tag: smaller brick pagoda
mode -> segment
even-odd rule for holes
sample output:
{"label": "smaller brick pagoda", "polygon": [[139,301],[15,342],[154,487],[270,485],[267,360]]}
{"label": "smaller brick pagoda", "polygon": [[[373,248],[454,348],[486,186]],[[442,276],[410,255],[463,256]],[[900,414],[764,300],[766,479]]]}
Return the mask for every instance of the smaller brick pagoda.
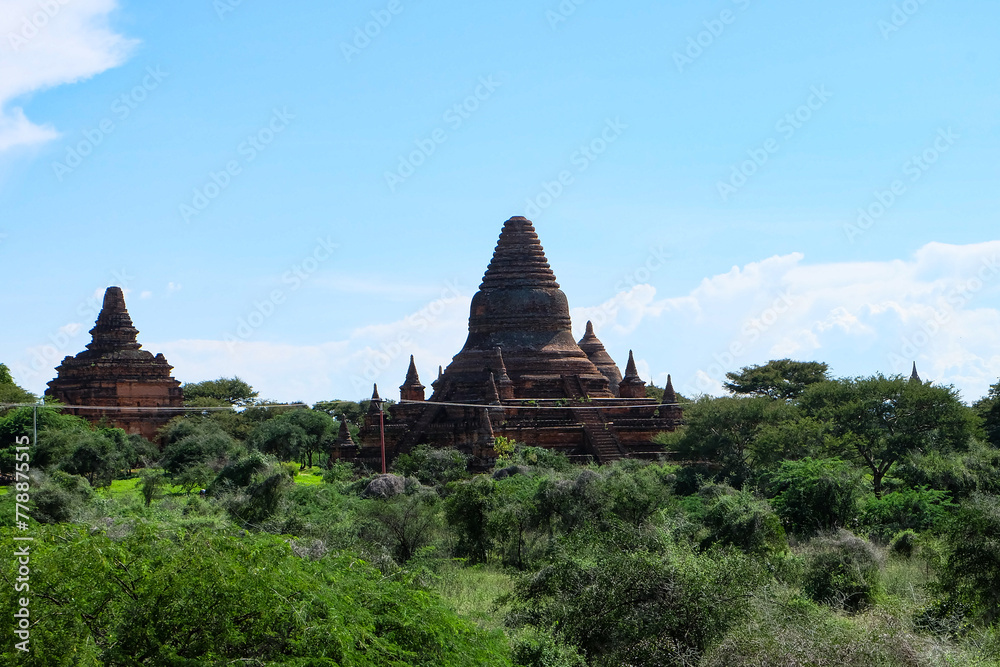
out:
{"label": "smaller brick pagoda", "polygon": [[[86,350],[73,357],[66,356],[57,370],[57,377],[48,383],[47,396],[70,406],[87,406],[82,408],[68,408],[66,411],[97,423],[103,419],[131,434],[138,434],[153,441],[159,429],[180,412],[172,410],[152,410],[148,408],[180,408],[184,404],[180,383],[171,376],[172,368],[161,353],[156,355],[142,349],[137,341],[138,331],[134,326],[125,305],[124,296],[120,287],[114,286],[106,289],[102,309],[91,332],[92,338]],[[112,410],[90,409],[94,407],[117,408]]]}

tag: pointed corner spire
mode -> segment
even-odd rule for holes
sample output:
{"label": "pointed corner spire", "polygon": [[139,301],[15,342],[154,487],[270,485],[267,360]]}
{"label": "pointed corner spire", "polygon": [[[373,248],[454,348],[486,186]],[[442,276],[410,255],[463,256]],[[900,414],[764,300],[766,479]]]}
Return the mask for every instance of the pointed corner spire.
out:
{"label": "pointed corner spire", "polygon": [[646,393],[645,382],[639,377],[634,358],[633,353],[630,349],[628,362],[625,374],[618,387],[620,398],[646,398]]}
{"label": "pointed corner spire", "polygon": [[922,381],[917,371],[916,365],[914,360],[913,364],[910,379],[910,381],[922,382]]}
{"label": "pointed corner spire", "polygon": [[348,428],[346,416],[341,416],[337,439],[334,443],[342,447],[356,446],[351,436]]}
{"label": "pointed corner spire", "polygon": [[668,374],[666,384],[663,395],[662,404],[669,405],[677,404],[677,398],[672,382],[671,374]]}
{"label": "pointed corner spire", "polygon": [[414,355],[411,354],[407,374],[404,383],[408,385],[411,384],[419,384],[419,379],[417,371],[415,364]]}
{"label": "pointed corner spire", "polygon": [[368,410],[368,415],[377,415],[380,411],[381,399],[378,392],[377,384],[373,384],[373,391]]}
{"label": "pointed corner spire", "polygon": [[588,320],[586,324],[585,337],[596,336],[592,322],[592,321]]}
{"label": "pointed corner spire", "polygon": [[409,367],[403,385],[399,386],[401,401],[421,401],[425,400],[425,388],[420,382],[413,355],[410,355]]}
{"label": "pointed corner spire", "polygon": [[624,379],[633,378],[639,379],[637,370],[632,349],[629,352],[629,357],[626,368]]}

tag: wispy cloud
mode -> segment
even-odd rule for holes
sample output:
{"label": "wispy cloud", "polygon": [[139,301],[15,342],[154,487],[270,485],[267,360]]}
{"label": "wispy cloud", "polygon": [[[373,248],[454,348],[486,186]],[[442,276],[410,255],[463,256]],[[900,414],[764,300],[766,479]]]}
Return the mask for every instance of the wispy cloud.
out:
{"label": "wispy cloud", "polygon": [[116,0],[54,0],[42,3],[37,0],[5,0],[3,10],[0,14],[0,152],[19,146],[27,146],[46,142],[59,136],[58,130],[50,125],[33,121],[26,116],[22,107],[13,105],[14,101],[36,91],[82,80],[122,64],[138,41],[113,32],[108,25],[108,17],[117,7]]}

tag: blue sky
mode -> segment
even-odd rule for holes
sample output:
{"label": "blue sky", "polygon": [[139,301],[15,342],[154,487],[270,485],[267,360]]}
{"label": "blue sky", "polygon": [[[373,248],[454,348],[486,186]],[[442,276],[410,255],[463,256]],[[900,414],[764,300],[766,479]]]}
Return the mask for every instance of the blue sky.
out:
{"label": "blue sky", "polygon": [[1000,242],[996,229],[1000,144],[1000,6],[987,0],[811,3],[785,1],[432,3],[405,0],[341,3],[181,0],[168,5],[107,0],[4,0],[0,20],[0,263],[4,270],[0,356],[23,386],[40,393],[62,357],[84,349],[104,287],[121,284],[145,349],[166,354],[181,382],[239,375],[276,401],[362,398],[375,380],[393,398],[412,353],[426,385],[465,340],[468,308],[506,217],[530,216],[573,310],[575,332],[581,336],[587,317],[621,366],[633,348],[641,373],[661,386],[668,372],[684,393],[720,393],[724,372],[782,357],[826,361],[837,376],[906,372],[914,359],[924,377],[955,386],[972,401],[1000,377]]}

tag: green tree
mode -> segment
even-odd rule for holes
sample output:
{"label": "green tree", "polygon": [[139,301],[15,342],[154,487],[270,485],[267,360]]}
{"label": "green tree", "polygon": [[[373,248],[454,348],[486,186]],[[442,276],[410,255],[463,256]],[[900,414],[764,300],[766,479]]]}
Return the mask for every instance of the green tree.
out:
{"label": "green tree", "polygon": [[243,407],[251,405],[256,401],[258,394],[250,385],[238,377],[228,378],[223,377],[216,380],[210,380],[194,383],[186,383],[181,387],[186,404],[192,404],[199,399],[211,399],[222,404]]}
{"label": "green tree", "polygon": [[794,399],[801,395],[809,385],[828,380],[828,364],[819,362],[803,362],[787,359],[771,360],[767,364],[744,367],[738,372],[729,372],[725,375],[730,380],[724,384],[725,388],[735,394],[762,396],[774,399]]}
{"label": "green tree", "polygon": [[[0,363],[0,405],[7,404],[36,403],[37,399],[35,395],[25,390],[16,384],[6,364]],[[4,410],[0,408],[0,415]]]}
{"label": "green tree", "polygon": [[768,441],[768,450],[760,447],[758,441],[765,429],[796,419],[798,413],[793,405],[761,396],[741,397],[701,398],[685,410],[685,427],[657,438],[667,449],[692,462],[707,462],[716,469],[718,477],[739,488],[752,476],[755,468],[773,458],[770,452],[773,442]]}
{"label": "green tree", "polygon": [[150,506],[153,500],[159,497],[166,482],[165,473],[160,470],[144,470],[141,475],[140,481],[138,487],[139,492],[143,499],[146,507]]}
{"label": "green tree", "polygon": [[994,447],[1000,448],[1000,380],[998,382],[990,386],[988,395],[976,402],[973,406],[976,412],[983,422],[983,427],[987,441]]}
{"label": "green tree", "polygon": [[786,461],[773,473],[766,476],[766,487],[773,506],[785,525],[791,531],[800,535],[810,535],[848,526],[858,514],[862,488],[861,472],[848,462],[837,459],[820,459],[806,458],[798,461]]}
{"label": "green tree", "polygon": [[248,437],[247,442],[252,447],[274,455],[285,461],[298,460],[305,466],[312,467],[313,456],[327,448],[336,431],[336,422],[327,413],[306,408],[298,408],[281,412],[271,418],[257,424]]}
{"label": "green tree", "polygon": [[875,496],[882,496],[884,479],[894,464],[912,452],[947,451],[966,448],[974,430],[975,420],[970,410],[962,403],[953,387],[934,386],[896,376],[888,378],[878,375],[872,377],[830,381],[811,385],[801,397],[800,403],[809,415],[829,422],[833,433],[839,440],[843,453],[863,462],[871,472]]}
{"label": "green tree", "polygon": [[966,605],[989,625],[1000,620],[1000,537],[1000,498],[983,494],[974,494],[970,499],[965,501],[952,514],[946,530],[947,556],[941,568],[939,590],[952,602]]}

